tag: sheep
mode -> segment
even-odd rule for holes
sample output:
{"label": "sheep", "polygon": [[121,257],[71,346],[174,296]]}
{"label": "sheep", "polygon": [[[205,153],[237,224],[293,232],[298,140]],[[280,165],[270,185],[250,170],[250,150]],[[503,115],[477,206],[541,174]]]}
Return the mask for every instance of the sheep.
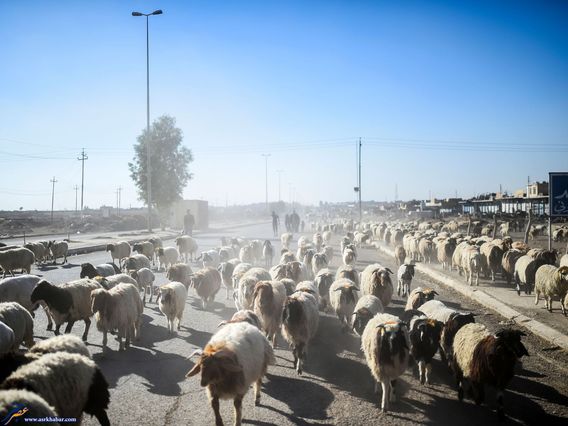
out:
{"label": "sheep", "polygon": [[12,350],[16,351],[23,342],[29,349],[34,345],[33,334],[33,319],[29,311],[17,302],[4,302],[0,304],[0,321],[10,328],[14,334],[14,339],[12,347]]}
{"label": "sheep", "polygon": [[133,244],[132,249],[134,251],[145,256],[152,261],[152,264],[154,264],[155,254],[155,249],[158,247],[155,247],[153,243],[149,241],[145,241]]}
{"label": "sheep", "polygon": [[14,276],[13,271],[19,269],[25,270],[28,275],[31,270],[31,266],[35,260],[34,254],[31,250],[21,247],[16,248],[0,251],[0,266],[3,271],[3,278],[5,278],[7,273]]}
{"label": "sheep", "polygon": [[285,300],[287,296],[285,286],[279,281],[272,281],[267,280],[260,281],[255,285],[252,300],[253,310],[261,320],[262,328],[274,348],[276,345],[277,333],[282,322],[282,312]]}
{"label": "sheep", "polygon": [[442,270],[451,270],[451,265],[453,254],[456,248],[456,242],[455,238],[450,237],[439,242],[437,246],[437,256],[438,260],[442,265]]}
{"label": "sheep", "polygon": [[175,281],[180,282],[188,289],[191,283],[191,276],[193,273],[192,268],[188,265],[184,263],[178,263],[171,265],[168,269],[166,274],[166,278],[170,281]]}
{"label": "sheep", "polygon": [[203,267],[208,267],[217,268],[220,262],[220,258],[219,253],[215,250],[210,250],[202,252],[201,252],[200,256],[195,260],[201,260],[202,262]]}
{"label": "sheep", "polygon": [[222,278],[220,273],[216,269],[207,267],[200,270],[193,274],[191,278],[191,286],[195,288],[197,294],[202,300],[202,306],[205,311],[213,301],[222,284]]}
{"label": "sheep", "polygon": [[115,286],[120,283],[129,283],[138,286],[138,283],[135,278],[134,278],[129,275],[124,273],[112,275],[105,277],[98,276],[93,279],[97,282],[105,289],[109,290]]}
{"label": "sheep", "polygon": [[346,331],[350,328],[350,321],[354,311],[358,298],[358,293],[359,289],[354,282],[346,278],[341,278],[333,282],[329,290],[329,294],[330,304],[343,326],[343,330]]}
{"label": "sheep", "polygon": [[[141,254],[136,254],[130,256],[123,261],[123,267],[125,271],[135,271],[139,270],[143,268],[151,268],[150,260],[145,255]],[[163,249],[158,249],[161,250]]]}
{"label": "sheep", "polygon": [[281,257],[279,263],[281,264],[285,264],[289,262],[297,261],[298,260],[295,255],[295,254],[287,250],[281,253]]}
{"label": "sheep", "polygon": [[405,261],[406,257],[406,252],[403,246],[402,245],[398,245],[395,247],[394,254],[397,265],[398,266],[402,265]]}
{"label": "sheep", "polygon": [[[475,246],[468,246],[463,248],[460,258],[461,260],[461,266],[466,276],[466,281],[471,287],[473,284],[474,274],[475,276],[475,283],[478,287],[479,283],[479,275],[482,268],[482,257],[480,253],[479,248]],[[458,251],[456,248],[456,252]]]}
{"label": "sheep", "polygon": [[243,263],[239,261],[241,260],[236,259],[239,263],[235,267],[233,271],[231,279],[232,279],[233,295],[233,297],[235,297],[235,293],[238,289],[240,280],[246,272],[252,269],[252,265],[248,263]]}
{"label": "sheep", "polygon": [[295,292],[304,292],[312,295],[316,301],[317,303],[318,308],[320,304],[320,299],[319,290],[317,286],[314,282],[314,281],[307,280],[301,282],[297,284],[295,288]]}
{"label": "sheep", "polygon": [[359,274],[352,265],[340,265],[336,271],[335,280],[338,280],[342,278],[347,278],[354,282],[358,288],[360,284],[360,278]]}
{"label": "sheep", "polygon": [[357,301],[352,316],[352,329],[361,337],[368,322],[377,314],[384,313],[384,308],[381,301],[376,296],[370,295],[364,295]]}
{"label": "sheep", "polygon": [[524,287],[525,294],[530,294],[534,286],[536,272],[541,265],[548,264],[554,265],[556,259],[545,255],[540,255],[534,258],[529,254],[519,257],[515,264],[514,279],[515,279],[517,294],[520,295],[521,285]]}
{"label": "sheep", "polygon": [[445,324],[450,318],[452,314],[458,312],[457,310],[447,307],[442,301],[436,300],[430,300],[421,305],[418,309],[421,311],[429,318],[435,319]]}
{"label": "sheep", "polygon": [[340,242],[340,251],[342,255],[346,247],[352,243],[351,239],[348,237],[346,236],[342,238]]}
{"label": "sheep", "polygon": [[129,257],[131,254],[131,248],[130,244],[126,241],[119,241],[119,242],[107,244],[106,251],[110,252],[111,257],[113,264],[115,259],[119,259],[119,268],[122,269],[122,260]]}
{"label": "sheep", "polygon": [[252,255],[255,261],[258,263],[261,261],[263,253],[263,242],[260,240],[254,240],[249,243],[249,247],[250,247],[252,251]]}
{"label": "sheep", "polygon": [[328,230],[327,230],[322,233],[322,237],[323,241],[326,246],[330,244],[331,242],[332,236],[332,232]]}
{"label": "sheep", "polygon": [[412,279],[415,273],[415,264],[402,264],[399,268],[397,272],[397,283],[398,281],[397,289],[397,293],[400,297],[401,291],[403,296],[408,296],[410,293],[410,287]]}
{"label": "sheep", "polygon": [[[177,330],[179,331],[181,327],[181,323],[186,302],[187,294],[187,290],[182,283],[173,281],[160,287],[160,293],[159,310],[165,315],[167,319],[168,333],[174,334],[175,322],[177,318]],[[198,271],[197,275],[202,271]]]}
{"label": "sheep", "polygon": [[282,334],[284,338],[290,345],[292,349],[294,360],[294,366],[298,374],[301,375],[303,371],[303,364],[306,359],[307,350],[306,348],[309,342],[315,335],[318,327],[319,319],[318,302],[312,294],[301,291],[287,297],[285,301],[282,316]]}
{"label": "sheep", "polygon": [[83,341],[76,336],[71,334],[55,336],[50,338],[36,342],[29,352],[32,355],[41,355],[49,353],[66,352],[79,354],[91,358],[91,355],[87,347]]}
{"label": "sheep", "polygon": [[387,307],[391,301],[394,290],[390,276],[393,272],[389,269],[379,264],[371,264],[364,269],[361,275],[361,286],[363,294],[371,294],[377,296],[382,302],[384,307]]}
{"label": "sheep", "polygon": [[218,326],[219,327],[223,326],[230,323],[246,322],[254,326],[260,330],[262,330],[261,322],[259,318],[253,311],[249,310],[240,310],[234,313],[230,320],[226,321],[221,321]]}
{"label": "sheep", "polygon": [[296,284],[292,279],[286,278],[282,278],[284,279],[279,280],[285,287],[287,296],[289,296],[293,294],[296,290]]}
{"label": "sheep", "polygon": [[[57,415],[53,407],[48,404],[43,398],[36,394],[27,390],[4,390],[0,391],[0,418],[6,426],[11,420],[30,411],[35,418],[56,418]],[[60,423],[51,422],[46,424],[56,425]]]}
{"label": "sheep", "polygon": [[280,238],[282,247],[288,249],[289,249],[290,244],[293,239],[293,234],[289,233],[283,233]]}
{"label": "sheep", "polygon": [[409,295],[406,303],[405,310],[410,310],[417,309],[426,302],[433,299],[438,293],[434,290],[430,288],[425,288],[417,287],[411,291]]}
{"label": "sheep", "polygon": [[272,264],[274,256],[274,249],[270,240],[265,240],[263,244],[262,253],[263,251],[263,256],[265,263],[265,268],[268,269],[272,266]]}
{"label": "sheep", "polygon": [[498,418],[504,420],[503,395],[505,388],[513,377],[516,361],[525,355],[529,356],[528,352],[521,341],[521,337],[526,335],[519,330],[503,329],[492,335],[482,324],[468,324],[461,328],[456,334],[453,345],[453,350],[455,355],[452,368],[458,384],[458,397],[461,402],[464,396],[464,385],[466,381],[470,383],[474,399],[477,405],[484,401],[484,385],[491,385],[497,389]]}
{"label": "sheep", "polygon": [[330,306],[330,302],[329,289],[335,280],[333,275],[328,268],[324,268],[319,271],[315,277],[314,282],[318,290],[319,296],[320,306],[320,310],[324,311],[324,312],[328,310]]}
{"label": "sheep", "polygon": [[326,255],[323,253],[315,253],[312,260],[312,269],[314,277],[316,276],[321,269],[326,268],[327,268],[328,264],[328,260]]}
{"label": "sheep", "polygon": [[207,387],[208,397],[215,415],[215,420],[217,425],[223,424],[219,409],[219,399],[233,399],[235,410],[235,425],[240,426],[242,419],[242,400],[252,383],[254,385],[255,405],[259,405],[262,380],[269,365],[274,363],[274,353],[268,341],[257,328],[245,322],[240,322],[226,325],[216,332],[202,351],[195,351],[201,356],[191,370],[187,373],[186,377],[191,377],[201,373],[201,387]]}
{"label": "sheep", "polygon": [[8,325],[4,324],[4,322],[0,321],[0,355],[15,351],[14,350],[16,340],[14,332]]}
{"label": "sheep", "polygon": [[148,242],[152,243],[154,247],[154,252],[156,248],[158,248],[163,247],[163,243],[160,237],[153,237],[148,239]]}
{"label": "sheep", "polygon": [[559,266],[568,266],[568,253],[562,256],[559,263]]}
{"label": "sheep", "polygon": [[346,248],[343,252],[342,254],[342,258],[344,265],[351,265],[355,263],[356,263],[357,257],[356,252],[350,248]]}
{"label": "sheep", "polygon": [[328,264],[331,264],[332,261],[334,256],[334,251],[333,247],[329,246],[330,245],[326,245],[322,248],[322,252],[326,257]]}
{"label": "sheep", "polygon": [[502,272],[506,280],[508,285],[510,285],[513,277],[515,269],[515,265],[519,258],[525,254],[524,252],[516,249],[510,249],[504,253],[501,262]]}
{"label": "sheep", "polygon": [[46,260],[49,254],[49,249],[43,244],[39,242],[30,242],[32,243],[25,244],[23,247],[30,250],[34,253],[35,259],[37,263],[44,263]]}
{"label": "sheep", "polygon": [[567,315],[565,302],[568,291],[568,266],[562,266],[558,268],[553,265],[546,264],[539,267],[535,275],[535,305],[538,304],[540,295],[542,294],[545,300],[545,305],[549,312],[552,312],[552,300],[556,298],[560,301],[562,312],[565,316]]}
{"label": "sheep", "polygon": [[504,252],[502,248],[494,241],[483,244],[480,248],[480,251],[483,258],[483,264],[485,267],[485,277],[488,278],[489,272],[491,275],[491,279],[494,283],[496,274],[501,271],[502,260]]}
{"label": "sheep", "polygon": [[430,376],[432,367],[431,362],[439,347],[443,324],[442,322],[432,319],[428,319],[424,314],[413,317],[409,323],[410,352],[414,360],[418,363],[420,384],[430,385]]}
{"label": "sheep", "polygon": [[83,412],[94,415],[102,426],[111,425],[106,412],[110,398],[107,382],[99,368],[92,360],[82,355],[63,352],[46,354],[31,362],[27,360],[6,378],[0,387],[0,389],[23,389],[31,391],[43,398],[47,403],[54,407],[56,413],[61,417],[75,417],[80,423]]}
{"label": "sheep", "polygon": [[217,268],[221,275],[223,284],[226,289],[226,299],[229,300],[230,298],[230,294],[233,290],[233,283],[232,278],[235,267],[241,262],[237,259],[233,259],[232,261],[226,261],[221,263]]}
{"label": "sheep", "polygon": [[85,329],[82,338],[86,342],[91,322],[90,318],[93,314],[91,308],[90,295],[93,290],[101,288],[99,283],[90,279],[79,279],[81,280],[72,281],[56,286],[44,280],[40,281],[33,290],[31,296],[32,304],[42,300],[48,305],[50,313],[56,326],[55,330],[55,334],[59,336],[61,324],[67,322],[65,332],[69,334],[75,321],[82,320],[85,322]]}
{"label": "sheep", "polygon": [[56,264],[58,257],[63,257],[62,265],[67,262],[67,257],[69,246],[67,241],[57,241],[53,240],[48,242],[47,241],[47,246],[54,264]]}
{"label": "sheep", "polygon": [[432,260],[434,256],[434,247],[433,243],[430,239],[426,238],[421,238],[418,244],[418,250],[420,255],[422,259],[421,260],[430,264],[432,263]]}
{"label": "sheep", "polygon": [[154,291],[155,274],[148,268],[141,268],[140,270],[131,272],[131,277],[136,280],[138,289],[143,290],[143,304],[145,307],[147,293],[151,294],[150,295],[149,301],[151,304]]}
{"label": "sheep", "polygon": [[245,246],[240,248],[239,255],[239,260],[243,263],[247,263],[254,264],[255,260],[253,249],[249,246]]}
{"label": "sheep", "polygon": [[174,241],[178,248],[179,252],[184,259],[186,264],[189,261],[193,261],[194,256],[198,249],[198,245],[195,239],[190,236],[186,235],[178,236]]}
{"label": "sheep", "polygon": [[323,242],[323,237],[321,233],[318,232],[313,235],[312,242],[316,250],[316,251],[320,251],[324,241]]}
{"label": "sheep", "polygon": [[104,277],[120,273],[120,271],[116,265],[107,263],[108,264],[101,264],[94,266],[90,263],[82,263],[81,266],[80,278],[93,278],[96,276],[100,276]]}
{"label": "sheep", "polygon": [[[0,281],[0,302],[17,302],[29,311],[33,318],[34,316],[34,312],[40,304],[36,303],[32,303],[30,298],[32,292],[36,285],[41,279],[40,277],[33,275],[22,275],[17,277],[12,277],[6,278]],[[48,325],[47,329],[51,330],[53,325],[51,317],[45,304],[41,304],[44,310],[48,321]]]}
{"label": "sheep", "polygon": [[390,400],[396,401],[396,379],[403,374],[408,366],[410,345],[407,326],[396,317],[385,313],[381,313],[372,318],[364,329],[361,340],[361,347],[364,353],[369,368],[376,382],[381,384],[382,390],[381,410],[385,413],[390,409]]}

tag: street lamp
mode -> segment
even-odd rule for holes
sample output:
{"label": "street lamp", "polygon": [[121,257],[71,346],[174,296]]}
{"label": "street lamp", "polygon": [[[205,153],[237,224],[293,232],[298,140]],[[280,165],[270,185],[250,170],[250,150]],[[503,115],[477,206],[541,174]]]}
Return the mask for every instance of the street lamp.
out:
{"label": "street lamp", "polygon": [[159,15],[163,13],[162,10],[156,10],[149,14],[146,14],[134,11],[131,15],[137,17],[142,16],[146,16],[147,48],[147,138],[146,143],[147,165],[147,187],[148,209],[148,231],[152,233],[151,216],[152,211],[151,204],[152,200],[151,183],[151,172],[150,129],[150,106],[149,83],[149,22],[148,17],[154,15]]}

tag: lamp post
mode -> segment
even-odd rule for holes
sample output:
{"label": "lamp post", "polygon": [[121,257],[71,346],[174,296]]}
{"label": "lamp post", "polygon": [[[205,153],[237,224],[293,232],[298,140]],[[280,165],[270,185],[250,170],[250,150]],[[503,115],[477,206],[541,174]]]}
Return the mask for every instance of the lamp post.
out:
{"label": "lamp post", "polygon": [[147,14],[134,11],[131,15],[136,17],[141,16],[146,16],[147,50],[147,138],[146,143],[147,165],[147,192],[148,214],[148,231],[152,233],[151,217],[152,209],[151,205],[152,201],[151,182],[151,161],[150,138],[150,106],[149,83],[149,16],[163,14],[162,10],[156,10],[151,13]]}

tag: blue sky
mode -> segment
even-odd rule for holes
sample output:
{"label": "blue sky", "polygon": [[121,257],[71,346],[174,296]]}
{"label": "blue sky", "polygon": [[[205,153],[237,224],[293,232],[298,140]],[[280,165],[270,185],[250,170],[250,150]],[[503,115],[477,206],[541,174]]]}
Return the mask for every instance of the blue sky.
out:
{"label": "blue sky", "polygon": [[260,154],[269,152],[269,200],[278,199],[277,170],[282,170],[281,198],[288,201],[292,187],[298,202],[354,200],[356,137],[363,137],[363,199],[392,200],[396,183],[400,199],[427,198],[429,191],[439,197],[471,195],[505,188],[512,192],[530,180],[546,180],[549,171],[566,171],[568,152],[568,6],[566,2],[514,1],[308,1],[148,1],[46,2],[42,1],[4,1],[0,18],[0,165],[4,175],[0,183],[1,209],[49,209],[51,200],[51,177],[57,177],[55,208],[75,208],[74,185],[80,184],[80,162],[76,158],[84,146],[90,159],[86,163],[85,205],[114,204],[116,187],[123,187],[122,206],[140,205],[126,165],[133,157],[132,145],[145,124],[145,19],[131,17],[132,10],[148,12],[161,7],[165,14],[150,18],[151,78],[151,118],[167,113],[175,117],[196,160],[189,166],[195,177],[183,193],[186,198],[204,198],[215,204],[264,201],[264,160]]}

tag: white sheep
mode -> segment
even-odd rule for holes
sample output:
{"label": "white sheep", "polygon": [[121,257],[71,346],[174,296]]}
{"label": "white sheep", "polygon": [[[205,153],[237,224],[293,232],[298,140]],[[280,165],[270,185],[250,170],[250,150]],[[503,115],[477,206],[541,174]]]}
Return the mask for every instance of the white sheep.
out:
{"label": "white sheep", "polygon": [[202,300],[202,305],[204,310],[207,309],[214,300],[216,295],[220,289],[222,284],[222,278],[220,272],[213,268],[208,267],[200,270],[193,274],[191,278],[191,286],[195,288],[197,294]]}
{"label": "white sheep", "polygon": [[131,253],[131,248],[130,244],[126,241],[119,241],[115,243],[107,244],[106,251],[110,252],[112,263],[115,259],[119,259],[119,268],[122,269],[122,260],[129,257]]}
{"label": "white sheep", "polygon": [[427,288],[417,287],[411,291],[408,297],[406,305],[404,310],[412,310],[419,309],[421,305],[430,300],[433,300],[438,293],[432,288]]}
{"label": "white sheep", "polygon": [[215,250],[207,250],[209,251],[202,252],[200,257],[201,257],[204,269],[206,267],[218,268],[220,262],[220,258],[219,253]]}
{"label": "white sheep", "polygon": [[[250,268],[240,278],[236,287],[235,304],[238,310],[245,309],[252,309],[253,305],[253,295],[256,284],[261,281],[272,280],[270,273],[262,268]],[[239,266],[243,265],[242,262]]]}
{"label": "white sheep", "polygon": [[319,320],[318,302],[312,294],[300,291],[286,298],[284,305],[282,316],[282,334],[284,338],[291,346],[294,358],[294,366],[297,372],[301,375],[303,371],[303,364],[306,360],[307,348],[308,343],[315,335],[317,331]]}
{"label": "white sheep", "polygon": [[566,296],[568,293],[568,266],[562,266],[558,268],[552,265],[545,264],[539,267],[535,276],[535,305],[538,304],[540,295],[542,294],[545,300],[545,305],[549,312],[552,312],[552,303],[553,299],[558,299],[561,305],[562,313],[566,316],[568,306],[565,305]]}
{"label": "white sheep", "polygon": [[319,290],[317,286],[314,281],[306,280],[307,281],[302,281],[296,285],[295,289],[295,293],[299,291],[311,294],[315,299],[317,303],[317,304],[319,308],[320,302],[320,297]]}
{"label": "white sheep", "polygon": [[19,304],[15,302],[5,302],[0,304],[0,321],[2,322],[14,332],[14,341],[11,350],[16,351],[19,347],[23,342],[29,349],[34,345],[33,336],[33,319],[29,311]]}
{"label": "white sheep", "polygon": [[56,326],[54,334],[58,335],[62,323],[67,322],[65,332],[69,334],[75,321],[82,320],[85,322],[85,330],[82,337],[86,342],[91,322],[90,318],[93,314],[91,308],[91,302],[90,295],[93,290],[101,288],[101,285],[96,281],[89,279],[81,279],[56,286],[44,280],[40,281],[32,292],[31,297],[32,304],[42,300],[48,305],[50,313]]}
{"label": "white sheep", "polygon": [[154,293],[155,285],[154,287],[155,280],[155,276],[153,272],[148,268],[142,268],[137,271],[132,271],[131,276],[136,280],[138,288],[143,290],[143,302],[145,306],[146,300],[146,296],[148,292],[150,294],[149,301],[151,304]]}
{"label": "white sheep", "polygon": [[254,264],[255,262],[255,258],[253,250],[250,246],[246,245],[246,246],[241,247],[239,253],[239,260],[243,263],[247,263]]}
{"label": "white sheep", "polygon": [[51,253],[51,256],[53,260],[53,264],[57,264],[56,263],[58,257],[63,257],[62,265],[67,262],[67,255],[69,246],[67,241],[48,241],[48,247]]}
{"label": "white sheep", "polygon": [[260,330],[262,330],[261,322],[257,315],[253,311],[249,310],[240,310],[234,313],[230,320],[226,321],[221,321],[218,326],[219,327],[231,323],[246,322],[254,326]]}
{"label": "white sheep", "polygon": [[330,286],[329,293],[330,304],[342,324],[345,331],[350,328],[350,321],[358,299],[358,293],[359,289],[354,282],[346,278],[338,279]]}
{"label": "white sheep", "polygon": [[193,274],[192,268],[188,265],[184,263],[176,263],[168,268],[166,275],[166,278],[170,281],[177,281],[183,283],[187,290],[191,284],[191,277]]}
{"label": "white sheep", "polygon": [[186,235],[176,237],[175,242],[179,250],[179,253],[183,256],[186,263],[189,261],[193,261],[193,258],[198,249],[198,245],[196,240],[190,236]]}
{"label": "white sheep", "polygon": [[[33,318],[35,316],[34,312],[40,304],[31,302],[31,295],[34,288],[41,279],[40,277],[33,275],[22,275],[15,277],[10,277],[0,280],[0,302],[17,302],[29,311]],[[48,320],[47,330],[51,330],[53,325],[51,317],[45,304],[41,304]]]}
{"label": "white sheep", "polygon": [[262,322],[262,328],[266,334],[268,339],[272,342],[272,346],[275,347],[277,334],[282,322],[282,310],[287,296],[285,286],[279,281],[267,281],[259,281],[255,286],[253,296],[253,310]]}
{"label": "white sheep", "polygon": [[[138,289],[133,284],[121,283],[109,290],[101,289],[96,289],[91,292],[91,308],[95,318],[97,329],[103,333],[103,348],[107,347],[107,333],[117,329],[118,332],[119,350],[124,350],[130,346],[131,339],[138,339],[140,332],[141,317],[143,310],[142,302],[139,296]],[[124,345],[122,341],[123,336],[126,341]]]}
{"label": "white sheep", "polygon": [[404,373],[408,366],[410,342],[406,325],[400,321],[398,317],[385,313],[381,313],[372,318],[364,329],[361,341],[361,346],[366,358],[367,364],[376,382],[381,384],[382,390],[382,398],[381,407],[383,412],[388,412],[391,400],[396,402],[396,379]]}
{"label": "white sheep", "polygon": [[293,238],[293,234],[291,233],[283,233],[281,236],[281,242],[282,248],[289,249],[290,247],[290,243],[292,242]]}
{"label": "white sheep", "polygon": [[41,355],[49,353],[66,352],[79,354],[91,358],[91,355],[85,343],[77,336],[70,334],[54,336],[44,340],[38,340],[30,350],[28,354],[37,355],[37,354]]}
{"label": "white sheep", "polygon": [[380,299],[384,307],[386,307],[390,304],[394,290],[390,276],[393,272],[388,268],[376,263],[367,266],[361,274],[361,287],[363,294],[370,294],[374,295]]}
{"label": "white sheep", "polygon": [[177,330],[180,330],[187,297],[187,291],[184,285],[179,282],[172,282],[160,287],[160,293],[161,295],[159,303],[159,309],[167,317],[168,333],[174,333],[175,325],[175,321],[177,318]]}
{"label": "white sheep", "polygon": [[100,370],[92,360],[82,355],[62,352],[46,354],[33,361],[20,366],[1,384],[2,389],[24,389],[32,391],[42,397],[48,404],[52,406],[60,417],[75,417],[80,423],[83,412],[96,416],[101,426],[111,425],[106,412],[110,398],[107,382]]}
{"label": "white sheep", "polygon": [[143,268],[151,268],[151,263],[149,258],[142,254],[135,254],[130,256],[123,261],[123,267],[124,271],[136,271]]}
{"label": "white sheep", "polygon": [[356,269],[351,265],[340,265],[336,271],[335,280],[339,280],[340,279],[345,278],[349,279],[355,283],[358,288],[360,285],[360,275]]}
{"label": "white sheep", "polygon": [[360,336],[361,336],[368,322],[377,314],[384,313],[384,308],[380,299],[372,295],[364,295],[357,301],[352,316],[352,329]]}
{"label": "white sheep", "polygon": [[568,253],[566,254],[565,254],[561,257],[559,262],[559,266],[568,266]]}
{"label": "white sheep", "polygon": [[14,331],[7,325],[3,323],[5,322],[0,321],[0,355],[10,352],[14,351],[15,341],[15,336]]}
{"label": "white sheep", "polygon": [[30,250],[23,247],[16,248],[0,251],[0,266],[3,271],[3,278],[5,278],[7,273],[14,276],[14,271],[20,269],[25,270],[28,275],[31,270],[31,265],[34,263],[35,259],[34,253]]}
{"label": "white sheep", "polygon": [[430,300],[421,305],[419,309],[422,312],[429,318],[437,320],[445,324],[450,318],[454,314],[460,312],[456,310],[445,305],[442,301],[436,300]]}
{"label": "white sheep", "polygon": [[407,296],[410,294],[410,290],[411,282],[414,276],[415,272],[415,264],[401,264],[397,272],[397,293],[400,297],[400,295]]}
{"label": "white sheep", "polygon": [[[201,356],[191,370],[187,373],[186,377],[191,377],[201,373],[201,386],[207,387],[207,393],[214,413],[217,426],[223,424],[219,408],[219,399],[233,399],[235,410],[235,425],[240,425],[242,420],[242,401],[250,386],[254,385],[255,405],[260,405],[262,379],[269,365],[274,363],[274,356],[272,348],[267,340],[257,328],[245,322],[239,322],[226,325],[216,332],[202,351],[195,351]],[[239,375],[240,380],[235,380],[236,371]]]}
{"label": "white sheep", "polygon": [[156,247],[154,245],[151,241],[142,241],[144,242],[135,243],[132,248],[132,250],[140,254],[142,254],[152,261],[152,264],[154,264],[155,252]]}
{"label": "white sheep", "polygon": [[320,270],[314,279],[314,283],[318,290],[320,305],[320,309],[325,312],[327,311],[330,305],[329,289],[335,280],[334,276],[328,268],[325,268]]}
{"label": "white sheep", "polygon": [[342,257],[344,265],[352,265],[356,262],[357,258],[356,252],[353,249],[349,248],[345,248],[342,253]]}
{"label": "white sheep", "polygon": [[98,276],[93,279],[97,282],[104,288],[108,290],[120,283],[129,283],[138,286],[136,279],[129,275],[124,273],[112,275],[105,277]]}
{"label": "white sheep", "polygon": [[[232,282],[232,287],[234,292],[237,290],[239,282],[243,275],[249,270],[253,267],[252,264],[248,263],[243,263],[238,259],[236,259],[239,263],[236,264],[234,269],[233,270],[231,278]],[[235,292],[234,295],[235,297]]]}
{"label": "white sheep", "polygon": [[329,263],[327,257],[324,253],[315,253],[313,256],[312,263],[311,267],[312,265],[313,276],[315,277],[321,269],[327,268]]}

